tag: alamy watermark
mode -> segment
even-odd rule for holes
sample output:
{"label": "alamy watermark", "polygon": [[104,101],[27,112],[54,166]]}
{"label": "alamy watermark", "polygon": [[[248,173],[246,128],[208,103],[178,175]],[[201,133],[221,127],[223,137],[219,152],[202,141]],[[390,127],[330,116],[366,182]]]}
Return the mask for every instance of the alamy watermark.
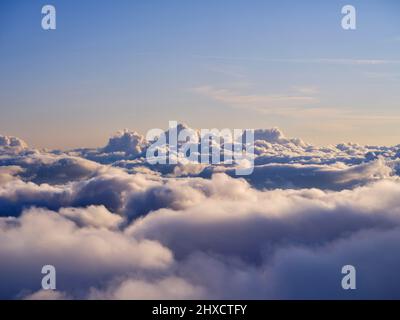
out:
{"label": "alamy watermark", "polygon": [[342,7],[341,13],[344,15],[341,21],[341,25],[344,30],[356,30],[356,10],[354,6],[350,5],[346,5]]}
{"label": "alamy watermark", "polygon": [[42,279],[41,283],[43,291],[44,290],[56,290],[56,270],[54,266],[52,265],[44,265],[42,268],[41,273],[45,275]]}
{"label": "alamy watermark", "polygon": [[216,129],[205,129],[195,130],[179,126],[176,121],[169,121],[169,130],[166,132],[161,129],[152,129],[147,132],[146,139],[152,143],[146,153],[146,158],[147,162],[154,165],[159,164],[181,164],[198,163],[196,164],[230,165],[234,167],[236,175],[250,175],[254,169],[254,131],[250,129],[224,129],[220,130]]}
{"label": "alamy watermark", "polygon": [[56,10],[54,6],[52,5],[46,5],[42,7],[42,15],[44,15],[42,18],[41,25],[43,30],[56,30]]}
{"label": "alamy watermark", "polygon": [[346,275],[342,278],[341,284],[343,289],[346,290],[350,290],[348,289],[355,290],[356,288],[356,268],[352,265],[345,265],[344,267],[343,265],[341,272]]}

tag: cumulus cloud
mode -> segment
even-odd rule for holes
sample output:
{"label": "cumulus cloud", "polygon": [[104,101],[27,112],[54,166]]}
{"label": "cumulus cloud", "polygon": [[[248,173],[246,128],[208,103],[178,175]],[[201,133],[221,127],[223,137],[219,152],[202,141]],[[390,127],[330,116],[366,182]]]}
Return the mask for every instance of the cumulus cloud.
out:
{"label": "cumulus cloud", "polygon": [[23,140],[16,137],[0,135],[0,148],[19,150],[26,149],[28,146]]}
{"label": "cumulus cloud", "polygon": [[143,136],[136,132],[133,132],[128,130],[124,130],[117,133],[112,137],[109,140],[108,144],[103,148],[103,152],[108,153],[119,152],[123,152],[128,155],[137,155],[141,153],[145,147],[146,147],[147,143]]}
{"label": "cumulus cloud", "polygon": [[296,138],[292,138],[290,139],[286,138],[282,131],[278,128],[273,128],[271,129],[258,129],[254,131],[254,139],[257,141],[262,141],[271,143],[284,144],[289,144],[294,143],[292,144],[302,147],[304,147],[308,145],[300,139]]}

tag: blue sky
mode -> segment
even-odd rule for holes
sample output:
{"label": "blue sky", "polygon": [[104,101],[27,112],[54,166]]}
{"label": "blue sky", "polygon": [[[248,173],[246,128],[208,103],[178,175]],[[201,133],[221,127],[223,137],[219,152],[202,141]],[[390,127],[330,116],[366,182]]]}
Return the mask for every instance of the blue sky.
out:
{"label": "blue sky", "polygon": [[[200,128],[264,128],[279,126],[287,135],[296,136],[317,144],[351,141],[368,144],[398,144],[400,135],[400,2],[395,0],[331,1],[203,0],[116,1],[6,0],[0,2],[0,133],[19,136],[36,147],[66,148],[103,145],[110,134],[119,129],[130,128],[144,133],[151,128],[168,126],[168,120],[178,120]],[[57,31],[44,31],[41,27],[41,7],[46,4],[55,5],[57,12]],[[341,28],[341,7],[348,3],[357,8],[357,30],[346,31]]]}

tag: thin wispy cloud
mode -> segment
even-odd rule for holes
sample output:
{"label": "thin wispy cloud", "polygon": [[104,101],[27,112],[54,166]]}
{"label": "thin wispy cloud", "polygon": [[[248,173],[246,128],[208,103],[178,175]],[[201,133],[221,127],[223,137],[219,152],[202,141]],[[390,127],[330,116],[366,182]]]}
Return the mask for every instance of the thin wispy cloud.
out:
{"label": "thin wispy cloud", "polygon": [[318,103],[320,101],[317,97],[310,94],[308,95],[304,94],[304,90],[310,92],[311,88],[306,88],[306,87],[294,90],[293,93],[281,94],[244,94],[231,89],[221,88],[216,88],[212,86],[200,86],[202,87],[193,88],[192,91],[205,96],[213,100],[232,107],[249,109],[264,113],[282,115],[290,115],[295,111],[303,107],[309,107]]}
{"label": "thin wispy cloud", "polygon": [[294,90],[302,94],[307,95],[315,95],[319,93],[319,88],[316,86],[293,86],[293,90]]}
{"label": "thin wispy cloud", "polygon": [[383,80],[396,81],[400,80],[400,73],[386,72],[366,72],[364,73],[367,78],[372,79],[379,80],[379,81]]}
{"label": "thin wispy cloud", "polygon": [[400,42],[400,35],[398,36],[396,36],[391,39],[393,42]]}
{"label": "thin wispy cloud", "polygon": [[265,63],[289,63],[312,64],[325,64],[348,65],[355,65],[353,66],[362,65],[400,65],[400,60],[384,59],[375,58],[371,59],[359,58],[314,58],[310,59],[300,58],[273,58],[251,57],[245,57],[223,56],[209,56],[195,55],[192,57],[215,60],[240,61],[267,62]]}
{"label": "thin wispy cloud", "polygon": [[196,94],[202,95],[228,108],[240,109],[247,113],[248,112],[258,113],[264,116],[284,118],[299,121],[304,123],[308,123],[307,127],[317,127],[319,123],[324,123],[325,129],[330,128],[330,130],[347,130],[355,125],[366,129],[375,126],[393,125],[400,122],[400,114],[396,113],[388,113],[376,111],[372,111],[361,113],[345,106],[336,107],[332,107],[328,105],[319,98],[319,88],[315,86],[293,86],[291,90],[284,94],[252,94],[244,93],[237,88],[234,89],[220,88],[207,85],[194,88],[191,90]]}

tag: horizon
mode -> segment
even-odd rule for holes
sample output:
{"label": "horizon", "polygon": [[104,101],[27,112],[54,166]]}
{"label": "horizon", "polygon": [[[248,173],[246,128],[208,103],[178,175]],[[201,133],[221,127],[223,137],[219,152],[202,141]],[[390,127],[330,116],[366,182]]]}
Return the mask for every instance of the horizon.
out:
{"label": "horizon", "polygon": [[[62,151],[67,152],[82,149],[97,149],[106,147],[110,140],[112,138],[117,136],[121,133],[127,132],[130,133],[136,133],[140,135],[146,139],[147,132],[143,132],[133,129],[128,128],[124,128],[115,131],[109,135],[103,142],[97,145],[78,145],[74,147],[57,148],[53,148],[44,146],[37,146],[29,142],[29,139],[25,139],[21,137],[11,135],[3,134],[0,131],[0,136],[7,137],[12,137],[20,139],[27,144],[29,148],[38,149],[36,150]],[[236,128],[241,130],[270,130],[277,129],[282,133],[285,138],[294,139],[299,139],[306,143],[316,147],[332,146],[336,146],[342,144],[356,144],[362,146],[392,147],[400,146],[400,143],[394,144],[363,144],[356,141],[339,141],[331,143],[320,144],[310,141],[306,140],[301,137],[288,135],[285,132],[282,128],[276,127],[269,128]],[[214,130],[212,129],[220,130],[227,129],[231,130],[235,128],[194,128],[186,123],[182,122],[178,122],[178,125],[186,125],[189,129],[200,130],[205,129]],[[163,128],[149,128],[148,132],[149,131],[155,129],[168,130],[168,125]],[[58,143],[55,139],[55,146]]]}

